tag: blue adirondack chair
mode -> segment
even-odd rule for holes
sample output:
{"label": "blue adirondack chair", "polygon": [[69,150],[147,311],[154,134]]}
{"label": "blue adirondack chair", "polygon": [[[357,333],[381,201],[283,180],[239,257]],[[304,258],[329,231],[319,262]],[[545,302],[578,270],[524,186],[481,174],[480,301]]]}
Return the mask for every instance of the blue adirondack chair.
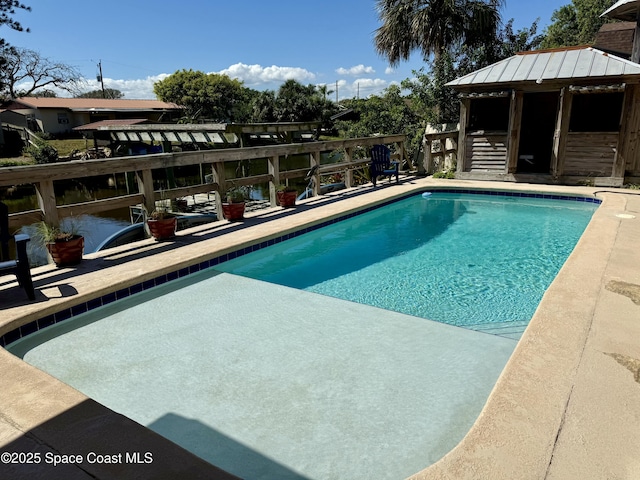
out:
{"label": "blue adirondack chair", "polygon": [[[29,236],[22,234],[13,236],[9,234],[8,213],[8,208],[4,203],[0,202],[0,275],[11,274],[15,274],[19,284],[25,291],[29,299],[34,300],[35,298],[34,289],[26,249],[26,245],[29,240]],[[10,259],[9,246],[12,237],[15,241],[16,255],[17,259]]]}
{"label": "blue adirondack chair", "polygon": [[379,176],[388,177],[391,183],[391,177],[395,175],[397,183],[399,180],[399,162],[391,161],[391,156],[389,148],[384,145],[374,145],[371,150],[370,177],[375,188],[377,180]]}

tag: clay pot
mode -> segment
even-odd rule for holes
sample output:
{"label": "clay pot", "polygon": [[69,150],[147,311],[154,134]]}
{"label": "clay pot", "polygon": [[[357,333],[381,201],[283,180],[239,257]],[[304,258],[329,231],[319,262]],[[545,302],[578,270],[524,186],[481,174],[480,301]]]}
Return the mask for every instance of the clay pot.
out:
{"label": "clay pot", "polygon": [[295,206],[295,204],[297,197],[297,191],[277,191],[276,194],[276,198],[278,203],[281,207],[286,208]]}
{"label": "clay pot", "polygon": [[245,208],[245,202],[238,202],[236,203],[223,203],[222,206],[223,214],[224,218],[230,221],[240,220],[243,219]]}
{"label": "clay pot", "polygon": [[147,222],[151,235],[157,240],[169,239],[175,237],[175,234],[177,226],[177,217],[169,217],[171,218],[155,219],[148,219]]}
{"label": "clay pot", "polygon": [[54,262],[58,266],[64,266],[75,265],[81,262],[84,248],[84,237],[79,235],[74,235],[68,240],[63,240],[47,243],[46,247]]}

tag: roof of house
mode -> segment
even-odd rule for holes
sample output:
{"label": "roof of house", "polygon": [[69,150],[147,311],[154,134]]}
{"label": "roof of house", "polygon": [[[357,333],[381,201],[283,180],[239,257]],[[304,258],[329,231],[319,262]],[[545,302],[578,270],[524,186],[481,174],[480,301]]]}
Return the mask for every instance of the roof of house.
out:
{"label": "roof of house", "polygon": [[636,76],[640,81],[640,65],[604,52],[592,47],[571,47],[559,49],[523,52],[451,81],[447,85],[453,87],[466,87],[508,84],[523,82],[534,82],[539,84],[545,81],[560,80],[603,80],[628,81],[630,77]]}
{"label": "roof of house", "polygon": [[628,58],[632,51],[636,22],[614,22],[604,24],[599,30],[596,36],[594,48]]}
{"label": "roof of house", "polygon": [[135,110],[139,111],[146,110],[174,110],[182,108],[176,104],[157,100],[104,99],[72,98],[44,97],[20,97],[13,100],[14,103],[22,104],[27,108],[36,108],[41,109],[45,108],[62,109],[66,109],[80,111],[117,110]]}
{"label": "roof of house", "polygon": [[638,5],[638,0],[619,0],[602,14],[601,16],[605,16],[610,18],[635,22],[637,17],[639,4]]}

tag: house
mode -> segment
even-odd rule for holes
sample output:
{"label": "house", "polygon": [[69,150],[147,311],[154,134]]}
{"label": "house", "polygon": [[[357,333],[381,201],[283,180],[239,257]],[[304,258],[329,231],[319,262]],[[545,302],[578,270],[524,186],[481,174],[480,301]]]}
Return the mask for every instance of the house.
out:
{"label": "house", "polygon": [[617,186],[640,176],[640,146],[638,136],[640,128],[640,65],[591,47],[574,47],[560,49],[523,52],[454,80],[446,84],[459,92],[461,100],[460,130],[458,135],[457,178],[554,183],[584,183]]}
{"label": "house", "polygon": [[75,98],[21,97],[9,101],[3,105],[3,109],[0,113],[0,122],[18,127],[25,127],[36,132],[43,132],[54,135],[63,135],[72,132],[73,127],[105,120],[142,119],[154,122],[162,121],[169,122],[181,116],[181,107],[175,104],[156,100],[98,99]]}

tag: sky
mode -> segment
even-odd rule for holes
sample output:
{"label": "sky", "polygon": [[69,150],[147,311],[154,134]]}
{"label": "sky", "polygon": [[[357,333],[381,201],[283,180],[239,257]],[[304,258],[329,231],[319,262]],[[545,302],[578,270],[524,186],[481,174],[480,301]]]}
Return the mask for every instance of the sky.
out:
{"label": "sky", "polygon": [[[372,94],[378,94],[392,83],[398,83],[425,65],[419,52],[395,68],[390,68],[387,61],[375,52],[373,40],[376,29],[380,26],[375,0],[173,0],[110,0],[99,2],[92,0],[22,0],[33,9],[29,12],[19,10],[12,16],[31,32],[16,32],[3,25],[0,36],[14,46],[34,50],[45,58],[75,67],[86,80],[81,92],[100,89],[96,78],[101,64],[105,88],[122,90],[125,99],[155,99],[153,84],[182,69],[224,74],[243,81],[245,86],[258,90],[276,89],[286,80],[292,78],[303,84],[327,85],[333,98],[364,98]],[[553,12],[571,0],[507,0],[502,15],[504,21],[513,18],[515,29],[528,27],[539,18],[539,34],[550,23]],[[58,96],[70,96],[67,92],[57,91]]]}

